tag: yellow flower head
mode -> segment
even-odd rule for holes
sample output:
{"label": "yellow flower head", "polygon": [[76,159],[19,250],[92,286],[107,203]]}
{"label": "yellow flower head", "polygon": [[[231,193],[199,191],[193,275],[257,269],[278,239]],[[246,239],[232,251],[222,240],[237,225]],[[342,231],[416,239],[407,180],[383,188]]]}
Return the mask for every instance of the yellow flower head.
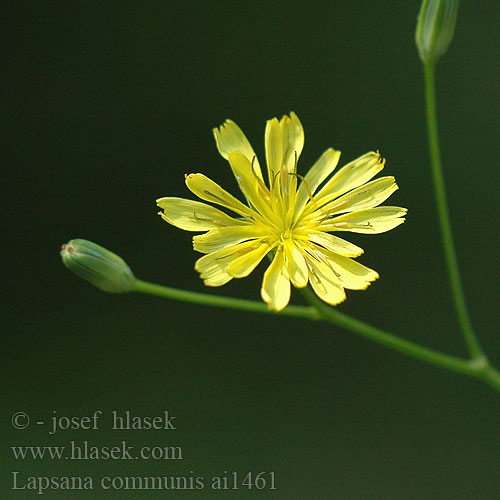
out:
{"label": "yellow flower head", "polygon": [[275,312],[284,309],[290,301],[291,284],[300,289],[310,283],[317,296],[330,305],[340,304],[346,297],[344,289],[364,289],[378,277],[377,273],[352,259],[364,253],[361,248],[329,233],[344,231],[375,234],[387,231],[403,223],[406,209],[392,206],[379,206],[398,188],[393,177],[384,177],[371,181],[374,176],[383,169],[385,161],[375,151],[365,154],[331,175],[338,163],[340,152],[330,148],[326,150],[304,177],[297,173],[297,163],[304,144],[304,129],[294,112],[278,121],[275,117],[267,122],[265,133],[265,147],[268,184],[264,179],[259,162],[249,142],[239,127],[231,119],[213,131],[219,152],[228,161],[247,203],[243,203],[201,173],[186,175],[186,186],[199,198],[230,210],[238,216],[230,216],[209,204],[175,197],[165,197],[157,200],[161,217],[167,222],[184,230],[206,232],[193,237],[193,249],[204,254],[194,265],[207,286],[221,286],[232,279],[247,277],[268,253],[272,259],[264,275],[261,291],[262,298]]}

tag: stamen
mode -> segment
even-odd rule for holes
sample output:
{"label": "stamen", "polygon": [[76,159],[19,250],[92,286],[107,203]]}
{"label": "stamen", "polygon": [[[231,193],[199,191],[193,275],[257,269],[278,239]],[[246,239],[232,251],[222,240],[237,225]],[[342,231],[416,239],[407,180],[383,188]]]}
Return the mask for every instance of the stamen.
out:
{"label": "stamen", "polygon": [[324,264],[332,271],[338,276],[337,274],[326,257],[319,251],[315,251],[315,253],[320,261]]}
{"label": "stamen", "polygon": [[283,165],[280,172],[281,174],[281,183],[283,190],[283,194],[287,197],[289,192],[288,185],[288,178],[287,173],[288,175],[287,166]]}
{"label": "stamen", "polygon": [[228,203],[225,200],[207,190],[202,191],[208,196],[215,198],[217,200],[218,200],[223,203]]}
{"label": "stamen", "polygon": [[305,187],[308,194],[309,200],[312,202],[314,202],[312,192],[304,176],[301,175],[294,172],[289,172],[289,174],[294,176],[298,178],[303,182]]}
{"label": "stamen", "polygon": [[274,189],[275,184],[277,176],[281,173],[280,172],[279,170],[278,173],[277,171],[273,177],[271,184],[271,188]]}
{"label": "stamen", "polygon": [[335,270],[328,259],[324,255],[319,252],[318,253],[320,258],[323,263],[335,274],[337,278],[340,278],[340,274]]}
{"label": "stamen", "polygon": [[331,225],[337,227],[349,227],[347,226],[354,227],[373,227],[373,225],[369,221],[365,223],[351,223],[342,221],[338,222],[331,221]]}
{"label": "stamen", "polygon": [[[306,253],[312,258],[318,262],[322,262],[321,261],[316,255],[316,252],[309,248],[304,248],[305,253]],[[307,258],[306,261],[307,263]]]}
{"label": "stamen", "polygon": [[257,175],[254,165],[256,158],[255,154],[252,159],[251,166],[252,172],[258,183],[258,184],[267,200],[269,199],[268,189],[264,182],[263,181],[260,176]]}
{"label": "stamen", "polygon": [[198,221],[205,222],[210,222],[217,226],[223,227],[227,227],[231,224],[229,224],[225,221],[201,217],[196,214],[196,212],[193,212],[193,216],[192,219],[196,222],[200,222]]}
{"label": "stamen", "polygon": [[211,219],[200,217],[195,213],[197,212],[193,212],[193,219],[196,221],[213,222]]}
{"label": "stamen", "polygon": [[326,295],[327,291],[326,287],[325,286],[322,282],[320,278],[315,271],[310,263],[306,260],[306,264],[308,268],[309,275],[313,278],[313,280],[318,288],[320,288],[321,293]]}

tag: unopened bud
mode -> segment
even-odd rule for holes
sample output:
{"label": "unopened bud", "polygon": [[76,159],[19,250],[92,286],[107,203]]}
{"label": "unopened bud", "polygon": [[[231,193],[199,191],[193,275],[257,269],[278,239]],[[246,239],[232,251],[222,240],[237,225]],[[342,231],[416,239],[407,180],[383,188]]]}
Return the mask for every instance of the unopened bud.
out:
{"label": "unopened bud", "polygon": [[425,63],[437,61],[447,50],[454,33],[459,2],[458,0],[423,0],[417,22],[416,34],[415,38],[421,60]]}
{"label": "unopened bud", "polygon": [[110,251],[92,242],[82,239],[75,239],[70,241],[66,244],[62,245],[60,254],[64,265],[77,275],[86,280],[102,290],[108,292],[117,293],[130,292],[134,287],[135,277],[129,267],[122,258]]}

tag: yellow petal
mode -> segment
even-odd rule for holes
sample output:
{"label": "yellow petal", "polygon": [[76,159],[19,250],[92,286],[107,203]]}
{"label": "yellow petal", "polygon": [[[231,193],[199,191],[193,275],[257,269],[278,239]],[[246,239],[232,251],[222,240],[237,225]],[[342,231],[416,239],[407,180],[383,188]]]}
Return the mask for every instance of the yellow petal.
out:
{"label": "yellow petal", "polygon": [[206,255],[197,260],[195,264],[195,270],[199,272],[201,277],[207,286],[219,286],[230,280],[232,277],[227,271],[228,266],[235,260],[241,256],[246,254],[255,248],[255,241],[248,241],[238,244],[232,245]]}
{"label": "yellow petal", "polygon": [[353,189],[366,183],[384,168],[384,162],[381,158],[379,153],[370,152],[351,162],[340,169],[325,185],[319,192],[315,201],[322,205]]}
{"label": "yellow petal", "polygon": [[247,158],[240,152],[234,152],[229,155],[228,159],[232,170],[242,192],[250,204],[262,215],[269,219],[273,217],[272,208],[270,202],[270,194],[268,189],[264,182],[253,173],[251,164]]}
{"label": "yellow petal", "polygon": [[231,262],[227,267],[226,272],[235,278],[242,278],[248,276],[269,252],[271,248],[267,243],[255,242],[256,248],[249,251]]}
{"label": "yellow petal", "polygon": [[360,255],[364,252],[363,249],[347,241],[333,235],[320,231],[309,231],[308,234],[309,239],[314,242],[332,252],[348,257],[356,257]]}
{"label": "yellow petal", "polygon": [[310,267],[309,280],[314,291],[319,298],[330,305],[336,305],[344,301],[346,297],[344,289],[334,271],[325,264],[319,262],[312,258],[308,258],[308,262]]}
{"label": "yellow petal", "polygon": [[197,174],[190,174],[186,176],[186,185],[193,193],[203,200],[212,202],[223,206],[249,219],[253,219],[253,211],[213,181],[204,175],[199,173]]}
{"label": "yellow petal", "polygon": [[225,271],[225,265],[220,261],[213,257],[213,254],[209,254],[202,257],[195,262],[195,268],[200,274],[200,278],[204,280],[204,285],[214,287],[223,285],[233,278]]}
{"label": "yellow petal", "polygon": [[288,172],[296,172],[296,161],[299,158],[303,148],[304,142],[304,133],[302,125],[295,113],[291,112],[290,116],[284,115],[280,121],[281,130],[283,142],[283,164],[286,165]]}
{"label": "yellow petal", "polygon": [[165,197],[157,200],[157,205],[165,211],[159,213],[163,219],[171,224],[184,230],[193,231],[203,231],[226,226],[236,226],[242,223],[230,217],[223,212],[207,204],[182,198],[170,197]]}
{"label": "yellow petal", "polygon": [[366,289],[374,280],[378,279],[379,276],[377,272],[369,268],[350,258],[339,255],[335,253],[323,250],[319,250],[325,257],[334,271],[340,283],[344,288],[358,290]]}
{"label": "yellow petal", "polygon": [[302,253],[299,250],[292,241],[288,240],[284,245],[286,268],[287,273],[290,280],[295,287],[300,288],[307,286],[308,280],[308,269]]}
{"label": "yellow petal", "polygon": [[268,304],[269,308],[276,311],[280,311],[288,305],[290,299],[291,291],[290,281],[285,275],[285,269],[284,254],[282,249],[277,251],[271,264],[265,272],[262,285],[261,292],[262,299]]}
{"label": "yellow petal", "polygon": [[211,287],[216,287],[221,286],[229,282],[233,277],[221,269],[222,268],[214,267],[202,276],[200,275],[205,285]]}
{"label": "yellow petal", "polygon": [[253,164],[254,170],[259,177],[263,179],[260,166],[258,160],[252,147],[248,140],[238,125],[231,120],[226,120],[222,126],[218,129],[214,127],[213,132],[219,152],[223,158],[228,159],[230,154],[239,151]]}
{"label": "yellow petal", "polygon": [[357,211],[376,207],[382,203],[392,194],[398,189],[394,177],[388,176],[377,179],[361,186],[351,191],[339,198],[329,203],[316,212],[319,214],[328,214],[329,217],[340,213]]}
{"label": "yellow petal", "polygon": [[271,120],[267,121],[265,133],[265,146],[267,166],[268,170],[269,186],[272,188],[276,180],[277,173],[280,172],[283,162],[283,141],[281,128],[278,119],[274,118]]}
{"label": "yellow petal", "polygon": [[359,233],[369,233],[374,234],[386,232],[396,227],[406,221],[403,217],[407,211],[405,208],[390,206],[383,206],[370,209],[353,212],[334,218],[325,223],[320,225],[319,228],[324,231],[347,231]]}
{"label": "yellow petal", "polygon": [[297,192],[296,211],[298,215],[309,199],[309,196],[313,195],[319,186],[333,171],[337,165],[340,157],[340,152],[331,148],[326,150],[306,174],[305,179],[301,184]]}
{"label": "yellow petal", "polygon": [[226,227],[213,229],[204,234],[195,236],[193,238],[193,250],[204,253],[209,253],[214,252],[226,247],[251,239],[255,239],[266,235],[264,228],[251,224],[247,224],[234,227]]}

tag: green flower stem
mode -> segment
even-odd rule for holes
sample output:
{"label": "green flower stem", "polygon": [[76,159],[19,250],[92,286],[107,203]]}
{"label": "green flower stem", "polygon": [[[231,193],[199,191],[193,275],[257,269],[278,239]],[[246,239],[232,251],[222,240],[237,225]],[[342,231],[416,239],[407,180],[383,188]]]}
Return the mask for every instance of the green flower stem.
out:
{"label": "green flower stem", "polygon": [[271,312],[264,303],[248,300],[188,291],[160,285],[136,279],[133,291],[169,299],[202,305],[218,307],[260,313],[314,320],[321,320],[329,322],[358,334],[375,342],[417,359],[443,368],[458,373],[482,380],[500,393],[500,373],[493,368],[485,358],[474,360],[466,360],[439,352],[398,337],[392,334],[351,317],[324,303],[308,288],[304,289],[303,293],[312,306],[296,306],[290,305],[279,313]]}
{"label": "green flower stem", "polygon": [[307,287],[302,291],[306,298],[318,311],[322,319],[353,332],[396,351],[427,363],[461,374],[481,380],[489,385],[500,394],[500,372],[490,365],[485,357],[477,359],[466,360],[455,356],[445,354],[401,338],[395,335],[351,317],[324,303]]}
{"label": "green flower stem", "polygon": [[208,306],[218,307],[260,313],[265,313],[314,320],[319,319],[320,316],[316,308],[312,306],[288,306],[284,311],[277,313],[268,309],[267,305],[261,302],[208,294],[188,291],[160,285],[136,279],[133,291],[156,296],[173,300]]}
{"label": "green flower stem", "polygon": [[472,328],[467,310],[455,251],[447,203],[446,193],[441,161],[437,120],[435,92],[435,63],[431,61],[424,63],[425,85],[428,138],[435,195],[445,257],[451,290],[460,326],[467,346],[472,358],[478,360],[486,357]]}

